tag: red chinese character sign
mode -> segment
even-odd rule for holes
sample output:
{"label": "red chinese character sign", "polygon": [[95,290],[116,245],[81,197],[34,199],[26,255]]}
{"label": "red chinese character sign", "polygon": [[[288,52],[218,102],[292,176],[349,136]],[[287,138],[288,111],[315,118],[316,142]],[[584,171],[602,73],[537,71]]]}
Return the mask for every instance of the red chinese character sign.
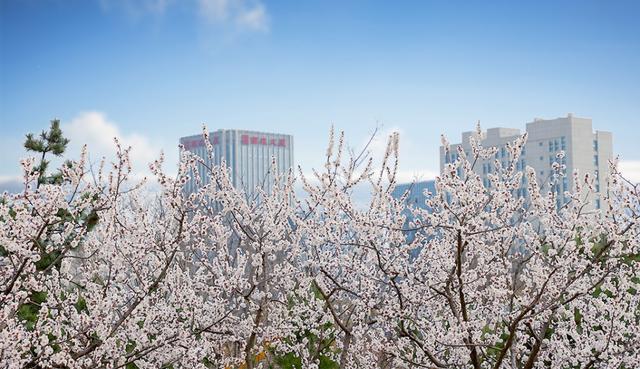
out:
{"label": "red chinese character sign", "polygon": [[278,138],[280,139],[272,138],[269,139],[265,136],[251,136],[247,134],[243,134],[240,138],[241,145],[265,145],[282,147],[286,147],[286,138]]}
{"label": "red chinese character sign", "polygon": [[[186,150],[188,150],[203,147],[204,145],[204,140],[202,139],[182,139],[182,144]],[[212,136],[210,140],[211,140],[212,145],[216,145],[220,144],[220,140],[219,136],[215,135],[217,136]]]}
{"label": "red chinese character sign", "polygon": [[[254,135],[244,134],[240,136],[240,143],[243,145],[263,145],[283,147],[287,146],[285,138],[268,138],[265,136],[260,136]],[[203,147],[205,142],[201,139],[194,139],[190,138],[181,140],[183,147],[188,150]],[[220,145],[220,137],[216,135],[210,138],[212,145]]]}

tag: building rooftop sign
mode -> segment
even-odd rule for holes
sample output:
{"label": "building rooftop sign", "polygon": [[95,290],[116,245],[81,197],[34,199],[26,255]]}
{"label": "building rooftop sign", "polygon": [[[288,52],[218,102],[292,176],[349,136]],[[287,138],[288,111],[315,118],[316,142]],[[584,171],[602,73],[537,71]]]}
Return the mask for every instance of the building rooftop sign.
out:
{"label": "building rooftop sign", "polygon": [[[243,134],[240,138],[240,143],[243,145],[263,145],[283,147],[287,147],[286,138],[269,138],[266,136]],[[204,140],[201,138],[189,138],[184,140],[183,138],[182,143],[185,149],[191,149],[200,147],[204,146]],[[218,135],[214,135],[210,138],[212,145],[217,145],[220,143]]]}

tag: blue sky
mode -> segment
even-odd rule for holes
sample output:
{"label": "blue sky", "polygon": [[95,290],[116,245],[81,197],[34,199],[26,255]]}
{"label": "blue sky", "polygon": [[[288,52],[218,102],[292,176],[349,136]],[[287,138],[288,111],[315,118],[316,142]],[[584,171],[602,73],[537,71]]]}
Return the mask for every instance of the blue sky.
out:
{"label": "blue sky", "polygon": [[418,174],[430,178],[438,169],[439,135],[444,133],[457,142],[462,131],[473,129],[476,119],[486,126],[511,126],[521,128],[535,117],[554,118],[569,113],[593,118],[594,128],[614,132],[614,148],[634,176],[640,173],[639,129],[640,107],[640,1],[335,1],[197,0],[107,0],[97,1],[63,0],[6,0],[0,3],[0,180],[8,180],[19,174],[18,159],[25,155],[20,145],[25,133],[46,128],[50,119],[59,117],[75,143],[87,142],[97,155],[109,152],[111,133],[134,145],[134,160],[151,160],[162,148],[171,160],[175,160],[178,137],[198,133],[203,122],[210,128],[243,128],[294,134],[296,162],[307,169],[321,164],[330,125],[345,130],[350,146],[359,147],[378,124],[384,133],[397,129],[401,135],[401,169],[405,178]]}

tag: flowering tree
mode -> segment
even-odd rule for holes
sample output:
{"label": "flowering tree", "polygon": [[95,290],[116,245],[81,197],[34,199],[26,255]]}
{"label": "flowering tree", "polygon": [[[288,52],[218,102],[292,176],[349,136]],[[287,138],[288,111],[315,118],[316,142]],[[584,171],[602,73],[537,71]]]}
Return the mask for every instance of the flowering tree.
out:
{"label": "flowering tree", "polygon": [[[630,368],[638,364],[640,346],[638,290],[638,256],[640,252],[638,186],[626,182],[614,168],[605,202],[608,206],[604,212],[594,210],[590,203],[594,188],[591,177],[574,175],[577,190],[561,208],[557,208],[554,192],[542,194],[534,171],[518,172],[515,167],[526,140],[526,134],[508,146],[511,160],[505,168],[496,160],[496,173],[490,176],[491,186],[487,189],[473,169],[478,160],[491,158],[496,148],[481,148],[479,127],[478,134],[471,138],[472,152],[468,159],[463,150],[458,150],[459,159],[447,165],[436,183],[438,194],[428,201],[429,212],[416,209],[421,250],[416,260],[408,265],[402,283],[403,301],[395,349],[389,353],[399,365],[435,367],[514,368],[551,367],[566,368],[590,368],[597,367]],[[523,184],[528,187],[529,199],[516,196],[517,190]],[[562,174],[562,168],[556,165],[556,181]],[[447,142],[443,140],[445,150],[449,150]]]}
{"label": "flowering tree", "polygon": [[[340,367],[371,367],[382,360],[388,334],[393,332],[397,325],[398,302],[402,303],[399,287],[400,281],[409,260],[409,252],[414,245],[406,244],[403,230],[402,201],[394,200],[391,196],[394,187],[397,168],[398,134],[391,135],[379,171],[374,171],[371,158],[365,162],[357,157],[348,158],[348,165],[343,165],[344,139],[342,135],[335,146],[332,131],[324,173],[315,173],[315,181],[309,181],[302,175],[305,190],[309,195],[307,206],[312,215],[304,219],[306,246],[309,254],[307,269],[327,313],[338,353],[335,358]],[[359,207],[350,195],[353,188],[364,183],[369,184],[372,190],[372,199],[366,208]],[[365,168],[358,168],[361,161]]]}
{"label": "flowering tree", "polygon": [[[640,188],[624,180],[614,165],[602,211],[591,208],[592,178],[575,174],[577,189],[559,209],[554,192],[543,193],[533,171],[517,172],[515,164],[526,140],[525,135],[508,146],[512,161],[504,168],[498,161],[488,189],[474,170],[475,163],[494,154],[496,149],[480,147],[478,136],[472,138],[473,152],[448,165],[437,181],[438,193],[428,199],[429,211],[411,209],[413,221],[408,225],[403,200],[391,197],[396,182],[398,135],[391,136],[380,166],[364,155],[345,156],[344,136],[335,141],[332,132],[325,167],[311,178],[298,174],[305,196],[296,197],[294,172],[274,177],[272,190],[251,200],[233,186],[226,166],[207,167],[206,161],[182,149],[177,176],[166,175],[161,158],[149,166],[161,189],[154,194],[145,193],[145,183],[132,183],[128,151],[116,142],[117,156],[112,164],[87,169],[84,151],[78,161],[65,164],[55,182],[44,180],[42,166],[29,158],[22,162],[26,188],[19,194],[3,194],[0,211],[0,363],[9,368],[181,368],[372,368],[548,368],[632,368],[640,359],[638,272],[640,249]],[[353,189],[368,185],[373,196],[365,207],[353,201]],[[191,177],[201,186],[190,194],[184,187]],[[519,187],[526,186],[530,197],[517,197]],[[212,150],[206,129],[203,134],[210,154]]]}

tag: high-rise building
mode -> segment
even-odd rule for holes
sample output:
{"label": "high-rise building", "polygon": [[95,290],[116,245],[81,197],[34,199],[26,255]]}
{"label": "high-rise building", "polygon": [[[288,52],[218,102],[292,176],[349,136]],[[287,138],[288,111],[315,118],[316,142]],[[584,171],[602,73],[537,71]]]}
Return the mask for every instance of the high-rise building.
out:
{"label": "high-rise building", "polygon": [[427,192],[431,193],[433,195],[436,193],[435,180],[429,180],[425,181],[420,181],[409,183],[397,184],[392,193],[393,198],[399,199],[408,191],[405,201],[405,205],[423,209],[427,209],[426,200],[428,199]]}
{"label": "high-rise building", "polygon": [[[591,118],[578,118],[569,113],[566,117],[547,120],[537,118],[532,122],[526,124],[528,139],[521,156],[515,168],[522,171],[528,165],[535,170],[541,189],[555,191],[559,206],[568,200],[564,197],[564,191],[575,191],[572,173],[577,170],[581,175],[589,174],[595,177],[596,192],[604,191],[609,173],[608,163],[613,157],[611,132],[593,131]],[[498,147],[496,155],[486,160],[479,160],[474,169],[482,178],[485,188],[490,186],[488,175],[495,171],[495,160],[500,161],[503,166],[509,161],[509,154],[505,144],[516,139],[521,133],[519,129],[507,128],[492,128],[482,132],[481,144],[485,147]],[[463,132],[461,143],[452,145],[449,153],[444,153],[444,148],[440,146],[440,168],[441,174],[445,165],[457,159],[457,147],[461,145],[468,158],[471,153],[470,138],[473,132]],[[565,166],[564,175],[551,189],[548,185],[554,173],[552,168],[554,161]],[[526,185],[516,191],[519,196],[528,196]],[[592,200],[595,207],[600,208],[600,199],[598,195],[594,195]],[[557,153],[564,150],[565,158],[558,158]]]}
{"label": "high-rise building", "polygon": [[418,181],[410,183],[398,184],[394,189],[391,195],[396,199],[400,199],[406,193],[406,197],[404,201],[405,208],[402,213],[405,217],[406,238],[408,242],[412,242],[415,239],[416,231],[412,229],[412,224],[417,220],[412,213],[411,208],[417,208],[429,211],[432,210],[427,206],[426,202],[430,197],[436,195],[435,180],[429,180],[425,181]]}
{"label": "high-rise building", "polygon": [[[294,163],[293,152],[293,139],[291,135],[232,129],[221,129],[209,133],[209,139],[213,148],[213,162],[209,161],[202,134],[180,138],[180,142],[185,149],[203,158],[207,166],[224,164],[229,168],[231,180],[235,188],[244,190],[250,199],[254,198],[256,186],[265,189],[268,194],[271,190],[273,185],[273,177],[271,171],[272,158],[275,159],[276,166],[278,174],[287,173]],[[197,189],[195,179],[191,178],[190,182],[186,184],[186,192],[192,192]],[[203,183],[207,184],[211,179],[207,176],[202,176]],[[204,168],[200,168],[200,173],[204,173]]]}

